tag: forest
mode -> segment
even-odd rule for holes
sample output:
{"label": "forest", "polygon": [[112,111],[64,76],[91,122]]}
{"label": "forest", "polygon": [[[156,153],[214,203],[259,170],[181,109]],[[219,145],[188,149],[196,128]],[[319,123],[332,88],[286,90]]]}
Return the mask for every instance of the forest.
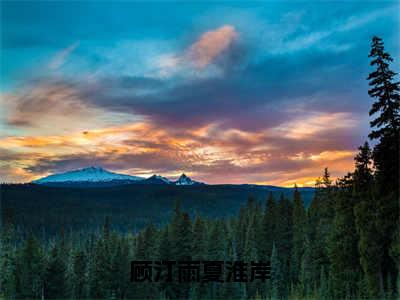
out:
{"label": "forest", "polygon": [[[176,199],[181,200],[182,209],[188,212],[192,219],[197,214],[210,218],[226,218],[237,214],[241,205],[246,202],[249,196],[259,199],[265,199],[271,193],[278,198],[282,192],[285,197],[292,199],[294,189],[274,187],[242,185],[209,185],[187,186],[156,185],[123,185],[112,187],[89,188],[81,187],[56,187],[31,184],[5,184],[0,186],[0,196],[2,200],[2,217],[6,219],[11,218],[18,230],[17,235],[23,236],[30,231],[42,239],[51,238],[63,228],[67,231],[96,230],[102,226],[106,217],[110,217],[111,228],[120,232],[136,232],[142,229],[151,221],[156,226],[162,226],[169,222]],[[299,188],[305,206],[309,206],[314,194],[314,188]]]}
{"label": "forest", "polygon": [[[4,220],[1,234],[0,271],[0,295],[6,299],[247,299],[398,299],[400,290],[399,265],[400,261],[399,199],[400,83],[395,81],[396,73],[390,70],[391,56],[385,51],[382,39],[373,37],[370,54],[372,71],[368,77],[370,88],[368,93],[374,100],[369,114],[372,118],[370,136],[372,148],[367,141],[362,145],[354,159],[354,170],[333,182],[327,167],[316,181],[315,191],[310,204],[306,206],[298,188],[294,189],[291,201],[287,195],[270,194],[264,199],[250,197],[236,216],[207,218],[199,214],[194,216],[181,207],[185,199],[175,203],[172,215],[168,223],[158,226],[150,222],[139,232],[123,232],[113,229],[108,217],[99,231],[68,231],[61,229],[56,235],[44,240],[32,231],[22,238],[11,216]],[[191,261],[271,261],[271,278],[265,282],[199,282],[189,283],[167,282],[130,282],[131,260]]]}

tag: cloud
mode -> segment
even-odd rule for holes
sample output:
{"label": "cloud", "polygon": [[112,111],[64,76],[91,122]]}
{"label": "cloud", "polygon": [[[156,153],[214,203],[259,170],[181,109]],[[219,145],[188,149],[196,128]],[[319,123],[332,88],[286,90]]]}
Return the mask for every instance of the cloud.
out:
{"label": "cloud", "polygon": [[244,47],[238,43],[239,34],[233,25],[225,25],[204,33],[194,42],[182,51],[167,53],[157,56],[155,65],[158,70],[158,75],[162,78],[176,77],[193,78],[200,78],[217,77],[224,73],[225,70],[231,67],[231,64],[239,64],[244,53]]}
{"label": "cloud", "polygon": [[[213,22],[206,16],[206,27],[212,29],[195,38],[191,37],[182,42],[176,32],[159,40],[146,35],[143,39],[126,35],[108,40],[101,46],[85,48],[85,52],[95,52],[89,59],[91,78],[85,77],[79,72],[60,78],[42,77],[16,89],[0,101],[7,103],[6,130],[8,137],[0,140],[0,152],[6,149],[12,152],[0,157],[2,164],[6,160],[11,179],[13,174],[25,180],[55,172],[97,164],[116,171],[138,174],[160,173],[173,176],[180,172],[192,173],[195,178],[211,183],[234,182],[239,183],[248,182],[290,185],[294,183],[310,184],[328,162],[334,176],[340,176],[353,166],[352,153],[362,141],[362,136],[368,129],[368,106],[365,77],[368,72],[368,36],[372,27],[380,32],[393,27],[390,19],[380,22],[388,10],[374,14],[370,8],[355,11],[341,8],[333,11],[335,18],[326,18],[301,5],[301,13],[283,16],[270,12],[254,21],[251,17],[243,21],[233,17],[225,19],[228,25],[220,26],[220,16]],[[55,56],[51,64],[55,70],[63,65],[79,45],[71,45]],[[70,70],[78,71],[82,69],[77,62]]]}
{"label": "cloud", "polygon": [[205,67],[211,63],[222,53],[227,50],[238,37],[238,33],[233,26],[229,25],[225,25],[221,27],[211,31],[206,32],[192,45],[191,45],[186,54],[190,60],[194,63],[197,68],[201,69]]}
{"label": "cloud", "polygon": [[[319,30],[313,30],[315,24],[311,24],[309,30],[296,32],[293,28],[293,26],[300,27],[304,27],[307,22],[300,22],[300,17],[292,23],[293,24],[277,37],[274,33],[267,33],[276,38],[269,49],[271,54],[286,55],[294,52],[307,50],[314,48],[339,53],[350,49],[353,45],[349,43],[347,35],[344,39],[344,43],[340,38],[340,34],[347,33],[349,31],[353,31],[386,16],[391,14],[398,8],[394,6],[388,6],[390,7],[379,8],[372,11],[355,14],[348,16],[341,14],[337,16],[337,20],[331,23],[330,19],[326,19],[329,23],[324,26],[322,20],[318,20],[318,26],[315,26]],[[301,18],[303,18],[305,14],[301,14]]]}
{"label": "cloud", "polygon": [[32,86],[23,88],[16,92],[6,95],[3,100],[10,108],[10,113],[8,119],[9,125],[22,126],[32,126],[41,122],[43,118],[56,115],[61,116],[72,116],[87,110],[83,100],[83,96],[80,90],[73,85],[63,80],[59,81],[55,80],[41,80],[38,82],[33,82]]}
{"label": "cloud", "polygon": [[[119,112],[106,111],[88,99],[95,95],[96,84],[85,81],[86,85],[77,82],[59,78],[39,78],[29,82],[12,92],[2,95],[0,102],[6,112],[4,119],[6,128],[10,130],[10,135],[13,130],[22,130],[27,134],[60,134],[60,132],[71,132],[79,130],[82,131],[93,126],[109,126],[112,124],[119,124],[129,118],[130,120],[139,119],[123,113]],[[123,87],[133,87],[137,85],[136,80],[127,80],[123,78],[117,83]],[[109,81],[103,88],[113,87],[115,83]],[[151,80],[147,84],[152,85]],[[143,86],[147,86],[144,82]]]}
{"label": "cloud", "polygon": [[379,9],[375,11],[356,16],[354,15],[349,17],[342,25],[335,29],[338,31],[348,31],[362,26],[376,20],[377,19],[391,14],[398,9],[397,5],[393,6],[391,6]]}
{"label": "cloud", "polygon": [[[0,160],[5,161],[8,165],[21,168],[20,174],[24,173],[26,178],[35,178],[49,174],[92,165],[100,165],[111,170],[145,176],[155,173],[161,173],[167,176],[174,176],[182,172],[188,173],[200,180],[212,183],[272,182],[282,184],[287,180],[302,174],[318,174],[328,161],[331,166],[351,167],[353,162],[352,154],[353,146],[345,140],[354,141],[354,137],[342,136],[340,142],[329,140],[326,128],[317,128],[300,140],[287,136],[283,136],[279,130],[270,130],[248,131],[224,128],[216,124],[193,128],[167,128],[146,122],[90,130],[61,136],[39,136],[11,137],[0,139]],[[335,128],[335,131],[348,132],[350,128]],[[335,170],[334,174],[341,175],[340,170]],[[297,179],[297,183],[306,183]],[[228,172],[230,178],[225,178]]]}
{"label": "cloud", "polygon": [[79,46],[80,42],[78,41],[75,42],[59,52],[54,56],[49,64],[48,68],[54,70],[59,68],[66,63],[67,60],[73,51]]}
{"label": "cloud", "polygon": [[288,137],[294,139],[302,139],[307,136],[311,136],[315,135],[315,133],[323,131],[327,128],[338,131],[338,130],[343,129],[347,130],[356,126],[357,122],[351,114],[347,113],[335,113],[331,114],[321,113],[318,114],[314,113],[307,116],[303,116],[295,120],[287,122],[276,129],[281,132],[282,136]]}

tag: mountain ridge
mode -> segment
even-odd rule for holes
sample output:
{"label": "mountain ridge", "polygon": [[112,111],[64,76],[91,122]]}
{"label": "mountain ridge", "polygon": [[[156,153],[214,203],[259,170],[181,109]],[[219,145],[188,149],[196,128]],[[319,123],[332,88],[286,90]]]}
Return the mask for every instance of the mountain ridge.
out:
{"label": "mountain ridge", "polygon": [[155,174],[147,178],[125,174],[122,174],[109,171],[101,167],[92,166],[90,167],[52,174],[42,178],[32,181],[33,184],[50,185],[58,184],[61,185],[65,184],[68,185],[81,185],[87,184],[92,186],[101,185],[112,185],[135,184],[155,184],[178,185],[201,185],[206,183],[204,183],[193,180],[183,173],[175,182],[163,176]]}
{"label": "mountain ridge", "polygon": [[[257,188],[280,191],[283,189],[291,189],[290,187],[286,187],[267,185],[249,184],[245,183],[241,184],[209,184],[202,182],[196,181],[192,179],[184,173],[181,174],[179,178],[174,181],[160,175],[155,174],[147,178],[125,174],[122,174],[109,171],[101,167],[92,166],[88,167],[49,175],[31,182],[32,184],[52,186],[69,187],[76,187],[83,188],[87,187],[91,188],[116,186],[123,185],[160,185],[183,186],[199,186],[203,185],[218,186],[224,186]],[[314,190],[314,187],[299,187],[299,190]]]}
{"label": "mountain ridge", "polygon": [[92,167],[88,167],[54,174],[32,181],[32,183],[41,184],[49,183],[76,182],[107,182],[115,180],[125,180],[134,181],[143,180],[144,178],[136,176],[126,175],[128,174],[122,174],[111,172],[100,167],[90,166]]}

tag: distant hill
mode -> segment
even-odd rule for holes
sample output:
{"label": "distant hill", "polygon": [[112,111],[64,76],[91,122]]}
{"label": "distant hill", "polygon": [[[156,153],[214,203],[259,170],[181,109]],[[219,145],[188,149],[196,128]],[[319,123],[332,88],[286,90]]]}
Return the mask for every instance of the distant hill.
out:
{"label": "distant hill", "polygon": [[[197,213],[209,218],[222,217],[229,217],[237,213],[240,207],[246,203],[247,199],[252,196],[264,206],[267,196],[271,191],[278,200],[282,192],[286,198],[292,199],[293,189],[269,186],[245,185],[200,185],[146,184],[131,184],[93,188],[79,187],[57,187],[34,184],[24,184],[22,185],[2,185],[0,190],[2,202],[2,210],[3,218],[7,214],[12,216],[16,224],[26,232],[31,229],[42,234],[51,235],[62,227],[66,230],[71,229],[90,229],[97,228],[103,223],[106,216],[111,217],[111,222],[114,228],[121,231],[134,231],[141,228],[150,221],[156,224],[165,224],[170,218],[174,203],[178,198],[181,202],[181,206],[193,216]],[[299,188],[306,206],[311,200],[315,190],[311,188]]]}

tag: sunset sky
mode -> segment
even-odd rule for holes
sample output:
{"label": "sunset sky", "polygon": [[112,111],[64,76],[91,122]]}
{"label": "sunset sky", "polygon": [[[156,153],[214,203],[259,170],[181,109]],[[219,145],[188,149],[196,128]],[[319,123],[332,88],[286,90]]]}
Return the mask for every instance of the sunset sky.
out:
{"label": "sunset sky", "polygon": [[327,165],[334,177],[343,175],[353,168],[353,158],[358,146],[366,140],[369,129],[368,111],[372,101],[367,95],[368,86],[366,78],[371,70],[368,55],[371,36],[378,35],[383,38],[387,49],[395,59],[393,69],[399,73],[400,43],[400,2],[342,1],[319,4],[315,2],[168,2],[72,2],[7,2],[1,1],[0,162],[0,181],[25,182],[53,173],[91,166],[100,166],[112,171],[143,176],[158,174],[173,178],[184,172],[195,179],[209,183],[253,183],[289,186],[295,184],[310,186]]}

